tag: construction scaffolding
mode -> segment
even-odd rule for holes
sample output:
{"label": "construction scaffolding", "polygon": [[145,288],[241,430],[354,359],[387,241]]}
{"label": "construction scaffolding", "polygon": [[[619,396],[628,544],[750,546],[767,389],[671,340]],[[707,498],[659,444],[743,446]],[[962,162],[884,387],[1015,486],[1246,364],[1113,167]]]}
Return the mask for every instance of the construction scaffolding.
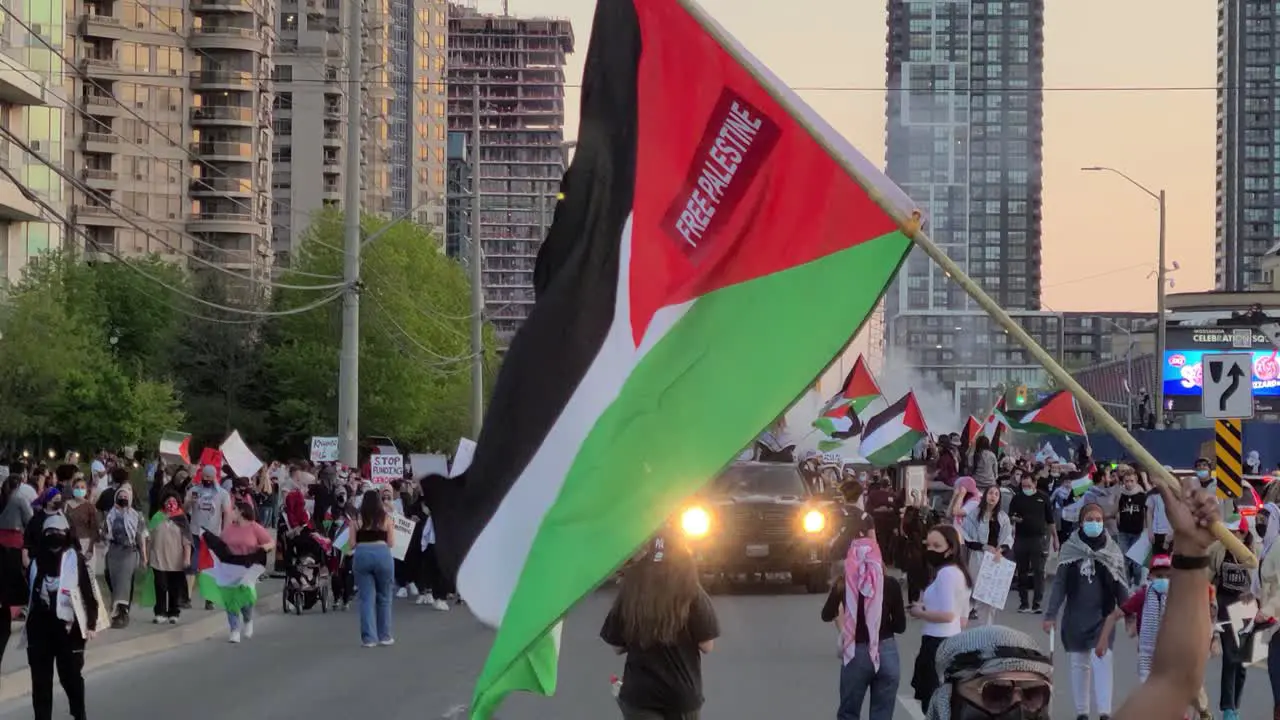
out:
{"label": "construction scaffolding", "polygon": [[[450,4],[448,34],[448,125],[450,132],[472,132],[472,93],[479,91],[481,142],[479,165],[481,205],[481,239],[484,255],[483,278],[486,314],[504,344],[513,335],[534,304],[533,274],[537,253],[549,224],[567,157],[564,139],[566,57],[575,47],[571,23],[566,19],[524,18],[485,14],[458,4]],[[452,191],[449,198],[451,216],[461,215],[469,197]],[[460,245],[451,244],[450,250],[459,251]]]}

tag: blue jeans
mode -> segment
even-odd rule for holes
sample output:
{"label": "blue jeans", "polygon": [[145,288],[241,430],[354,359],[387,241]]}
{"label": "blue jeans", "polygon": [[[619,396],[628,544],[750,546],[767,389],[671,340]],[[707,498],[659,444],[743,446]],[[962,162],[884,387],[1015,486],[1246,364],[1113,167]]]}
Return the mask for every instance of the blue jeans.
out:
{"label": "blue jeans", "polygon": [[[1131,588],[1136,588],[1142,585],[1143,578],[1146,569],[1126,556],[1125,560],[1128,573],[1129,583]],[[1139,534],[1118,533],[1117,539],[1123,553],[1127,553],[1143,536]]]}
{"label": "blue jeans", "polygon": [[245,607],[238,613],[231,611],[225,611],[228,619],[229,627],[233,632],[242,628],[241,618],[245,622],[250,622],[252,619],[252,607]]}
{"label": "blue jeans", "polygon": [[394,581],[394,563],[390,548],[383,543],[357,544],[353,558],[353,572],[358,592],[358,604],[362,642],[366,644],[391,640],[391,610]]}
{"label": "blue jeans", "polygon": [[855,657],[841,668],[839,690],[841,696],[836,720],[859,720],[864,698],[870,690],[870,720],[892,720],[895,713],[900,676],[900,660],[894,637],[879,641],[880,665],[878,672],[873,665],[868,644],[857,644]]}

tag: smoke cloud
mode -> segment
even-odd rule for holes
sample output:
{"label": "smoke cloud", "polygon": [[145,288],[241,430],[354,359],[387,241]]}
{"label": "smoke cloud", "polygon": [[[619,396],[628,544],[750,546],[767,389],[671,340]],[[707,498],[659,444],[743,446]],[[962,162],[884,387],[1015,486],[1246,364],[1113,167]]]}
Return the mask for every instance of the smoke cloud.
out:
{"label": "smoke cloud", "polygon": [[887,407],[886,402],[895,402],[909,391],[913,391],[930,430],[934,434],[960,432],[963,427],[963,416],[957,411],[953,394],[944,388],[932,378],[923,374],[900,357],[903,353],[899,353],[892,363],[886,363],[876,378],[887,401],[878,401],[871,406],[876,412]]}

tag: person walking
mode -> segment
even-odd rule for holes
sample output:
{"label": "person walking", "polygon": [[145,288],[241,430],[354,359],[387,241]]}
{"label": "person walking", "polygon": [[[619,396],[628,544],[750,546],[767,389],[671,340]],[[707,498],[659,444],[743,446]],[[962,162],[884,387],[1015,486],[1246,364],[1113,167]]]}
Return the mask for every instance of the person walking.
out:
{"label": "person walking", "polygon": [[940,683],[935,660],[939,647],[945,639],[960,633],[967,622],[972,581],[960,554],[962,547],[960,535],[954,526],[940,525],[931,530],[926,539],[925,558],[933,573],[932,580],[922,595],[922,602],[912,605],[907,612],[914,618],[923,621],[921,646],[915,662],[912,683],[916,700],[925,708],[929,707],[930,699]]}
{"label": "person walking", "polygon": [[[203,534],[207,532],[214,535],[220,535],[232,511],[230,494],[219,486],[217,481],[218,471],[213,465],[205,465],[201,468],[199,485],[191,487],[185,502],[185,509],[190,519],[190,527],[192,536],[191,557],[187,572],[187,596],[188,602],[194,592],[201,544]],[[213,603],[206,599],[205,610],[213,610]]]}
{"label": "person walking", "polygon": [[[1012,555],[1013,527],[1008,515],[1001,510],[1002,495],[999,487],[992,485],[983,490],[979,505],[968,510],[963,522],[963,533],[969,556],[968,563],[970,577],[977,577],[984,562],[1001,560]],[[976,620],[979,625],[993,625],[997,608],[981,602],[975,602]]]}
{"label": "person walking", "polygon": [[123,628],[128,626],[133,595],[135,575],[138,567],[147,565],[147,527],[142,515],[132,507],[133,496],[131,488],[127,483],[116,487],[113,497],[113,506],[107,514],[104,525],[106,545],[106,579],[113,603],[111,622],[112,628]]}
{"label": "person walking", "polygon": [[[1256,517],[1256,532],[1261,538],[1261,552],[1258,557],[1259,565],[1252,593],[1258,602],[1259,609],[1254,623],[1263,626],[1274,625],[1280,615],[1280,549],[1280,543],[1280,506],[1267,502]],[[1280,638],[1280,634],[1273,633],[1268,644],[1267,668],[1273,699],[1273,720],[1280,720]]]}
{"label": "person walking", "polygon": [[86,720],[85,682],[82,675],[86,642],[103,626],[103,602],[92,572],[71,536],[69,524],[62,513],[53,513],[46,516],[28,574],[29,612],[24,629],[31,680],[34,720],[51,720],[53,713],[53,679],[55,670],[67,696],[70,713],[74,720]]}
{"label": "person walking", "polygon": [[72,535],[77,541],[82,554],[92,565],[96,544],[103,535],[102,518],[94,505],[88,500],[89,494],[87,479],[77,472],[70,481],[68,491],[70,495],[65,502],[65,514],[70,525]]}
{"label": "person walking", "polygon": [[10,639],[15,610],[27,606],[28,594],[23,590],[26,586],[24,563],[24,536],[26,528],[34,513],[30,504],[18,489],[24,485],[21,475],[9,474],[0,487],[0,662]]}
{"label": "person walking", "polygon": [[[1146,517],[1147,493],[1140,483],[1137,472],[1131,467],[1123,466],[1119,469],[1121,482],[1117,506],[1117,538],[1122,552],[1127,553],[1134,545],[1140,541],[1145,531]],[[1126,556],[1128,572],[1128,581],[1131,587],[1142,586],[1145,570],[1141,563],[1134,561]]]}
{"label": "person walking", "polygon": [[833,584],[821,613],[823,622],[838,620],[841,653],[840,692],[837,720],[859,720],[864,697],[870,692],[870,720],[893,720],[901,672],[901,663],[894,636],[905,632],[906,621],[901,587],[896,579],[885,574],[879,546],[875,539],[864,536],[853,540],[846,558],[843,576]]}
{"label": "person walking", "polygon": [[697,720],[704,703],[701,656],[711,652],[720,633],[718,622],[711,600],[701,586],[694,558],[687,548],[668,541],[660,535],[651,544],[646,555],[627,570],[619,592],[601,628],[600,639],[626,658],[617,701],[623,720]]}
{"label": "person walking", "polygon": [[362,645],[367,648],[392,645],[392,597],[394,581],[394,565],[391,549],[395,540],[392,521],[378,490],[369,490],[363,495],[356,529],[352,568],[356,583]]}
{"label": "person walking", "polygon": [[1019,596],[1019,613],[1041,613],[1045,574],[1044,570],[1049,548],[1057,542],[1054,534],[1053,509],[1049,497],[1038,488],[1033,474],[1025,474],[1021,477],[1019,493],[1010,502],[1008,514],[1014,527],[1013,555],[1016,565],[1015,578]]}
{"label": "person walking", "polygon": [[[250,503],[241,501],[235,504],[228,516],[228,522],[217,537],[234,556],[251,556],[260,555],[265,567],[265,559],[275,546],[268,532],[256,520],[256,511]],[[230,643],[239,643],[242,639],[251,639],[254,634],[253,616],[252,611],[257,598],[255,584],[248,584],[245,592],[229,593],[224,590],[221,594],[222,608],[227,614]]]}
{"label": "person walking", "polygon": [[[1254,571],[1229,552],[1220,542],[1209,549],[1209,570],[1215,592],[1217,630],[1221,652],[1220,708],[1223,720],[1240,720],[1239,709],[1247,676],[1245,664],[1251,659],[1253,638],[1251,633],[1243,643],[1239,634],[1232,629],[1229,607],[1250,595],[1253,585]],[[1254,550],[1253,536],[1248,518],[1236,516],[1228,520],[1226,524],[1247,549]]]}
{"label": "person walking", "polygon": [[[1055,629],[1061,611],[1061,643],[1070,657],[1072,689],[1078,720],[1089,718],[1091,694],[1100,720],[1109,720],[1112,712],[1113,652],[1109,649],[1100,656],[1094,653],[1107,617],[1130,597],[1125,559],[1118,545],[1105,531],[1103,508],[1090,502],[1080,510],[1080,526],[1063,544],[1048,603],[1045,608],[1043,626],[1046,633]],[[1106,647],[1113,645],[1114,638],[1108,637]]]}
{"label": "person walking", "polygon": [[184,572],[189,562],[191,543],[189,523],[178,497],[173,491],[167,490],[158,500],[161,509],[152,517],[149,528],[149,556],[153,579],[155,600],[153,623],[162,623],[177,624],[181,611],[181,601],[185,587]]}

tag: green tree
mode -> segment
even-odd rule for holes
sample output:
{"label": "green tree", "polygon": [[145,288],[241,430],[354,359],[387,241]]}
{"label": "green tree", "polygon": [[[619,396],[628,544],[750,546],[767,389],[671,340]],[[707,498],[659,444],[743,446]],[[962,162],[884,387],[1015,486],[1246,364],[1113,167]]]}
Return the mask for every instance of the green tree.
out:
{"label": "green tree", "polygon": [[[439,240],[424,228],[405,221],[389,225],[381,219],[365,217],[361,226],[368,243],[362,251],[360,334],[360,426],[362,435],[386,435],[418,447],[449,447],[470,429],[468,402],[470,387],[469,286],[462,268],[441,253]],[[336,432],[341,306],[336,302],[321,309],[280,318],[267,329],[265,359],[267,383],[280,397],[269,410],[280,441],[297,448],[311,435]],[[342,276],[343,217],[339,212],[319,213],[304,235],[295,263],[296,276],[286,275],[290,283],[301,284],[313,275]],[[275,295],[278,310],[298,308],[316,301],[316,292],[282,290]],[[497,363],[496,342],[490,328],[486,327],[486,364],[490,369]]]}

